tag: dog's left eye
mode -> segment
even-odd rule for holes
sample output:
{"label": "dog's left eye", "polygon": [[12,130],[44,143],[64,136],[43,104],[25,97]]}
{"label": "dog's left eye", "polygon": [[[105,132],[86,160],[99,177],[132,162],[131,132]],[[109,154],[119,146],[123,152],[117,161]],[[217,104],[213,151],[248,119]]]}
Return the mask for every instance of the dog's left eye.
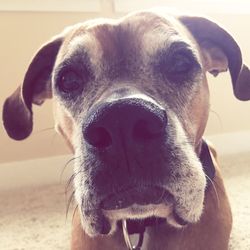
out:
{"label": "dog's left eye", "polygon": [[191,57],[190,59],[190,56],[184,53],[180,53],[175,53],[170,60],[170,63],[168,68],[168,72],[172,73],[176,73],[178,74],[183,73],[187,73],[192,69],[193,61]]}
{"label": "dog's left eye", "polygon": [[81,88],[82,84],[82,80],[80,76],[76,73],[73,71],[66,71],[68,72],[64,72],[60,77],[58,83],[59,90],[65,93],[70,93],[78,91]]}
{"label": "dog's left eye", "polygon": [[198,68],[200,68],[199,64],[192,53],[193,52],[191,52],[187,50],[182,50],[172,53],[171,52],[163,53],[160,57],[159,64],[158,62],[157,68],[161,73],[163,76],[170,80],[174,82],[182,82],[191,78],[194,74]]}

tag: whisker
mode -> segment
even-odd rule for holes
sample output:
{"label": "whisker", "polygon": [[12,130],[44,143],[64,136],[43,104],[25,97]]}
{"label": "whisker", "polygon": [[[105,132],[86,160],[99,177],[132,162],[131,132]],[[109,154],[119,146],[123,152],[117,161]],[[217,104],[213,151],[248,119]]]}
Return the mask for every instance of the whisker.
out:
{"label": "whisker", "polygon": [[72,223],[73,225],[73,220],[75,216],[76,210],[78,209],[78,205],[76,205],[73,211],[72,219]]}
{"label": "whisker", "polygon": [[75,189],[71,194],[67,203],[66,212],[66,220],[68,218],[68,214],[70,207],[70,206],[73,201],[73,200],[75,193]]}
{"label": "whisker", "polygon": [[220,208],[220,201],[217,190],[215,186],[214,182],[209,176],[205,174],[205,175],[211,183],[214,190],[216,196],[217,204],[218,208]]}
{"label": "whisker", "polygon": [[82,173],[82,170],[80,170],[77,172],[72,174],[69,178],[66,184],[65,189],[65,195],[66,195],[68,190],[70,186],[73,182],[75,178],[78,174]]}
{"label": "whisker", "polygon": [[[74,180],[76,176],[82,172],[82,170],[80,170],[77,172],[72,174],[66,184],[65,189],[65,196],[67,201],[67,195],[69,187],[72,187],[73,190],[72,191],[67,202],[66,209],[66,215],[65,219],[67,220],[71,204],[73,204],[75,193],[76,191],[73,185],[71,185]],[[75,214],[75,211],[74,212]]]}
{"label": "whisker", "polygon": [[71,184],[72,184],[76,175],[74,172],[69,178],[66,184],[65,189],[65,195],[67,195],[68,189],[69,189]]}
{"label": "whisker", "polygon": [[66,162],[64,166],[60,175],[60,182],[62,182],[62,177],[66,168],[68,167],[70,163],[74,161],[81,156],[76,156],[78,157],[73,157]]}
{"label": "whisker", "polygon": [[54,130],[54,127],[50,127],[48,128],[42,129],[34,132],[34,136],[36,134],[39,134],[45,132]]}
{"label": "whisker", "polygon": [[220,115],[215,111],[210,108],[210,112],[215,115],[216,118],[218,119],[221,130],[223,127],[223,125]]}

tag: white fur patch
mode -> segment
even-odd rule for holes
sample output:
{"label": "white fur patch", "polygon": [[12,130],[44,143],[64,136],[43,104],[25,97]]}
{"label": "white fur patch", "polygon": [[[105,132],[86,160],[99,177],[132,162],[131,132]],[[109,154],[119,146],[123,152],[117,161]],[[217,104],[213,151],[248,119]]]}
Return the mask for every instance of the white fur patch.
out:
{"label": "white fur patch", "polygon": [[151,217],[155,217],[168,218],[172,212],[173,210],[173,205],[166,205],[162,204],[156,205],[151,204],[146,206],[138,205],[134,205],[128,208],[117,210],[103,210],[105,216],[110,219],[111,225],[111,233],[115,231],[116,227],[116,222],[123,219],[143,219]]}

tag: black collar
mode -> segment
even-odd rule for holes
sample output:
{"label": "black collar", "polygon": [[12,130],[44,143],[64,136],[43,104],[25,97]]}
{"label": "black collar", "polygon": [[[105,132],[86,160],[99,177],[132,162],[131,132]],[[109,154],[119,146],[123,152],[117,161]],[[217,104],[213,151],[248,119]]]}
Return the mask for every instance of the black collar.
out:
{"label": "black collar", "polygon": [[[202,140],[202,143],[201,150],[199,158],[202,164],[203,169],[206,175],[207,183],[206,189],[207,188],[208,188],[215,175],[215,169],[210,153],[209,148],[205,140]],[[148,218],[141,221],[137,220],[127,220],[127,225],[128,233],[131,234],[138,234],[143,235],[146,229],[146,227],[159,225],[166,221],[164,220],[166,219],[156,218],[151,217],[153,218]]]}

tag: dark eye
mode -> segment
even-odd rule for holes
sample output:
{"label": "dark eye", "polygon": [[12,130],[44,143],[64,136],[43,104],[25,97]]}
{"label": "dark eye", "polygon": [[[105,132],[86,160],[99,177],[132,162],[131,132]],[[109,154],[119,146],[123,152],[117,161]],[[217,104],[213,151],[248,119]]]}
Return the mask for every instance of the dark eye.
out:
{"label": "dark eye", "polygon": [[168,71],[171,73],[181,74],[185,74],[189,72],[192,68],[194,62],[190,55],[185,54],[185,53],[180,52],[178,53],[173,54],[169,61],[169,66],[167,70]]}
{"label": "dark eye", "polygon": [[82,87],[82,79],[78,74],[73,71],[65,71],[60,77],[58,83],[59,90],[65,93],[70,93],[79,91]]}
{"label": "dark eye", "polygon": [[191,51],[186,49],[182,49],[184,50],[174,51],[167,51],[166,53],[162,53],[160,54],[158,63],[156,66],[157,71],[165,78],[171,81],[180,83],[190,81],[196,74],[200,69],[200,65]]}

